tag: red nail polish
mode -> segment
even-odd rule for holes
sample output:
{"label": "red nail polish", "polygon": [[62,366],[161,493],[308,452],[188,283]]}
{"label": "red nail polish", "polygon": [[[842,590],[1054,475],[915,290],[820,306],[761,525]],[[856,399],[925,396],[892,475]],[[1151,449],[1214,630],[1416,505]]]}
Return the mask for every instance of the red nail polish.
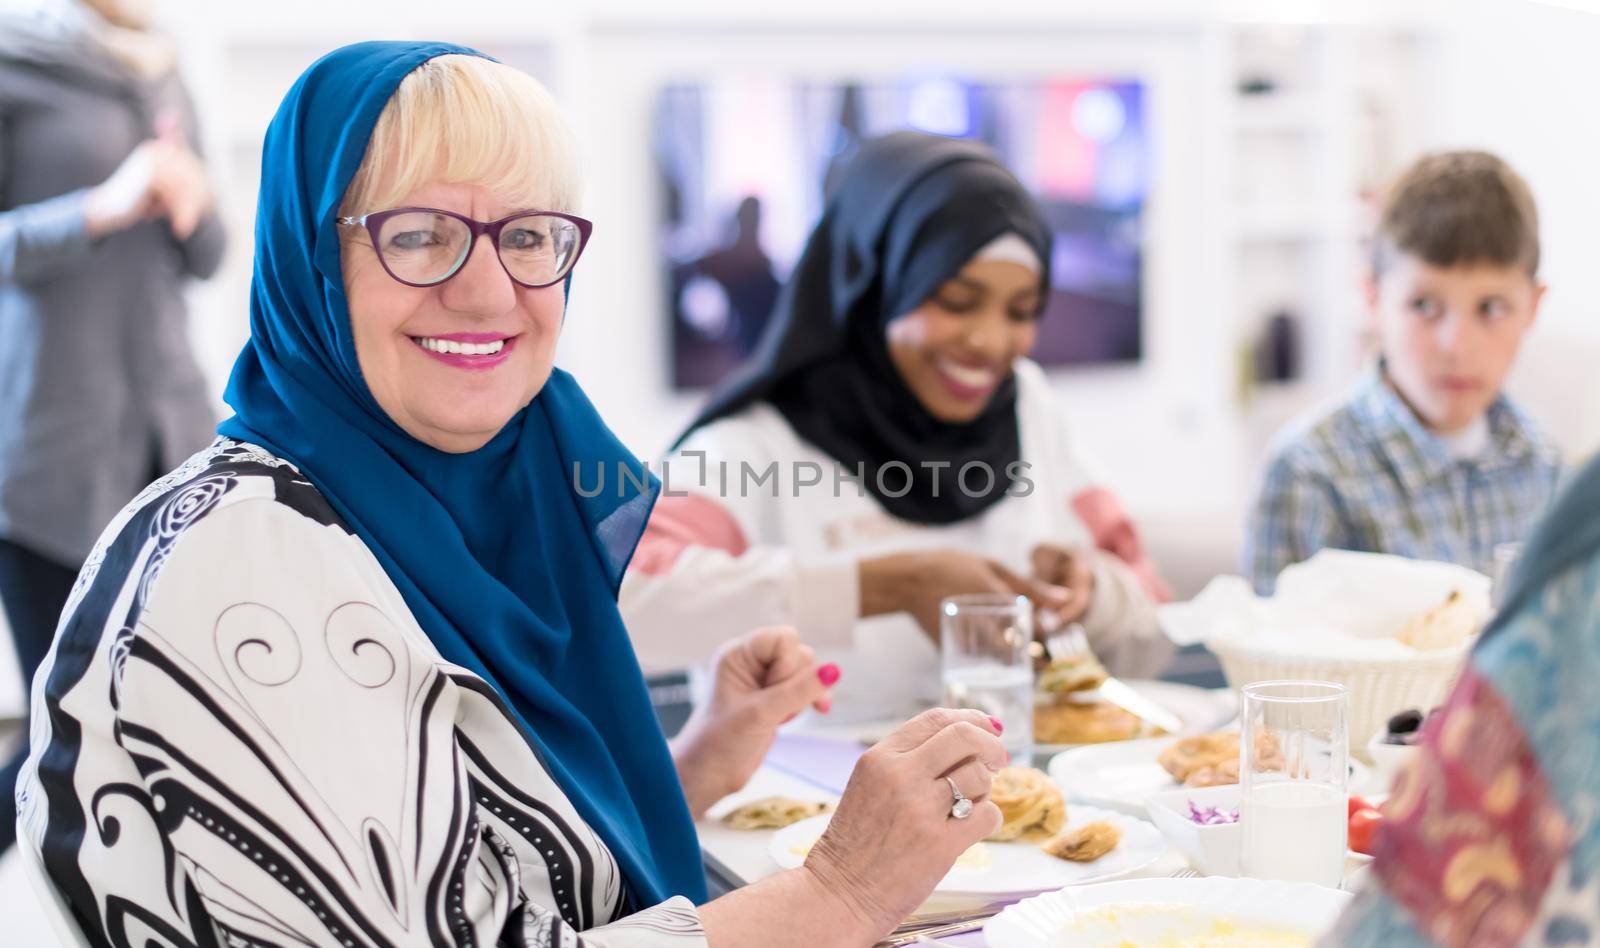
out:
{"label": "red nail polish", "polygon": [[821,714],[826,714],[831,712],[832,702],[832,698],[823,698],[819,703],[818,709]]}
{"label": "red nail polish", "polygon": [[838,665],[834,663],[829,663],[820,667],[817,672],[818,677],[822,684],[829,687],[833,686],[839,679],[841,675],[841,671]]}
{"label": "red nail polish", "polygon": [[989,720],[994,729],[997,734],[1003,733],[1003,726],[1000,720],[990,715]]}

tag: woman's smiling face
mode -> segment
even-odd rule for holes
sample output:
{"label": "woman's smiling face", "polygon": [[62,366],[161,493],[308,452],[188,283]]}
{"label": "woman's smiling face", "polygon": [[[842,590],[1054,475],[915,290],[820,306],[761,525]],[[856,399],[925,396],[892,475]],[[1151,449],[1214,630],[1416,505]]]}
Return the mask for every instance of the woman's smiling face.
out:
{"label": "woman's smiling face", "polygon": [[1006,260],[971,260],[932,294],[923,304],[887,324],[887,347],[892,361],[908,388],[933,417],[952,423],[967,423],[979,417],[997,389],[1010,374],[1015,360],[1028,354],[1034,345],[1042,303],[1039,274],[1022,264]]}
{"label": "woman's smiling face", "polygon": [[[565,303],[562,283],[531,290],[514,282],[503,267],[487,234],[478,238],[465,265],[449,281],[422,289],[398,282],[385,271],[365,228],[347,227],[342,235],[342,269],[357,357],[363,377],[376,402],[404,431],[423,443],[449,453],[465,453],[483,446],[539,393],[552,371]],[[510,206],[482,185],[429,183],[412,191],[395,206],[438,208],[483,221],[497,220],[524,208]]]}

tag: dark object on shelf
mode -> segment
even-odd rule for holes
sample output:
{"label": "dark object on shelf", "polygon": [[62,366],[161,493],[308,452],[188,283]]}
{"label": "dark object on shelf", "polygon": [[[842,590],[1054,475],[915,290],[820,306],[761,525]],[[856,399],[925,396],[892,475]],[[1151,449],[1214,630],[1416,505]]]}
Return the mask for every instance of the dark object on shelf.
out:
{"label": "dark object on shelf", "polygon": [[1301,376],[1300,355],[1300,329],[1298,317],[1285,309],[1275,314],[1270,318],[1257,342],[1255,352],[1255,372],[1257,381],[1265,383],[1281,383],[1294,381]]}
{"label": "dark object on shelf", "polygon": [[1239,80],[1237,88],[1241,95],[1252,96],[1267,95],[1278,91],[1279,86],[1276,80],[1264,75],[1244,76]]}

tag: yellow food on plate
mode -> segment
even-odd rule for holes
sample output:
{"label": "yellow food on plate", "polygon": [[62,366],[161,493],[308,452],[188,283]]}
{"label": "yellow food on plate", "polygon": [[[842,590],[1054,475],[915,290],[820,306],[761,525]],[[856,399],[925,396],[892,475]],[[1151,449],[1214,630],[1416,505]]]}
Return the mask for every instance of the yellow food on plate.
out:
{"label": "yellow food on plate", "polygon": [[726,814],[722,819],[724,825],[737,830],[779,829],[813,816],[828,812],[831,808],[830,803],[798,800],[791,798],[774,796],[760,799],[743,805]]}
{"label": "yellow food on plate", "polygon": [[1037,742],[1048,744],[1092,744],[1124,740],[1151,735],[1153,730],[1141,719],[1117,705],[1104,701],[1057,701],[1050,704],[1036,706],[1034,712],[1034,735]]}
{"label": "yellow food on plate", "polygon": [[1187,904],[1128,902],[1101,906],[1076,913],[1063,929],[1078,936],[1072,944],[1102,948],[1253,948],[1309,948],[1314,943],[1309,933],[1294,927],[1241,919]]}
{"label": "yellow food on plate", "polygon": [[1115,849],[1122,839],[1122,830],[1109,822],[1096,821],[1066,832],[1042,843],[1040,847],[1045,853],[1060,859],[1076,862],[1093,862]]}
{"label": "yellow food on plate", "polygon": [[[1159,753],[1158,762],[1175,780],[1186,787],[1195,788],[1235,784],[1239,782],[1240,737],[1238,731],[1221,731],[1180,738]],[[1281,761],[1281,750],[1275,737],[1268,732],[1257,736],[1258,751],[1263,761],[1269,765]]]}
{"label": "yellow food on plate", "polygon": [[1086,654],[1070,658],[1054,660],[1038,674],[1036,688],[1040,694],[1054,696],[1095,689],[1107,680],[1108,672],[1095,656]]}
{"label": "yellow food on plate", "polygon": [[1060,831],[1066,820],[1066,805],[1060,790],[1049,777],[1039,770],[1029,767],[1011,766],[995,772],[989,798],[1001,811],[1004,823],[987,839],[998,842],[1017,840],[1034,842],[1050,838]]}
{"label": "yellow food on plate", "polygon": [[1442,603],[1407,621],[1396,636],[1399,641],[1419,650],[1437,650],[1458,646],[1477,633],[1481,628],[1486,617],[1479,608],[1473,605],[1457,590],[1453,590]]}

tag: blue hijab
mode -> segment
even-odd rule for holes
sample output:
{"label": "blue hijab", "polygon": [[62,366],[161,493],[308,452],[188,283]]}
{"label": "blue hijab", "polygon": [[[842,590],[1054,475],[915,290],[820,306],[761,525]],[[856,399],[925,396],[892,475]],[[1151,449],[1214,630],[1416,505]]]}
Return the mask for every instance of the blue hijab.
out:
{"label": "blue hijab", "polygon": [[[380,114],[403,77],[432,57],[476,51],[439,43],[368,42],[337,49],[310,66],[286,95],[265,136],[250,311],[251,336],[238,359],[224,397],[237,413],[218,427],[221,434],[255,443],[296,464],[373,552],[442,656],[484,678],[509,703],[528,743],[620,865],[635,908],[678,894],[705,901],[704,877],[694,828],[616,603],[616,591],[659,488],[609,430],[573,378],[557,369],[535,399],[484,447],[468,454],[445,454],[408,436],[378,407],[359,370],[342,278],[335,215]],[[606,488],[587,498],[603,468]],[[581,466],[583,493],[574,489],[575,466]]]}

